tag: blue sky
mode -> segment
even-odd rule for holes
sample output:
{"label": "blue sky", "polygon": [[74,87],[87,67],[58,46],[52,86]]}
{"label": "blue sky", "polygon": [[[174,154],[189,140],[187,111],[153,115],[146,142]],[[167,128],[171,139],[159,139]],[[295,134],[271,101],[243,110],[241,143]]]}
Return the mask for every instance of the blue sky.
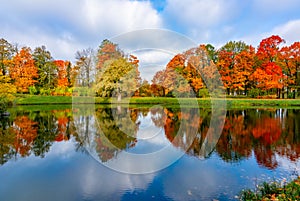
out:
{"label": "blue sky", "polygon": [[0,8],[0,38],[4,38],[13,43],[17,43],[21,46],[25,45],[33,47],[44,45],[50,50],[54,58],[74,60],[75,51],[88,47],[97,48],[103,39],[110,38],[120,34],[140,29],[155,28],[172,30],[188,37],[198,44],[211,43],[218,48],[231,40],[242,40],[257,47],[260,40],[273,34],[277,34],[284,38],[288,44],[300,40],[300,0],[183,0],[154,0],[150,1],[146,0],[137,1],[131,0],[28,0],[10,0],[3,3]]}

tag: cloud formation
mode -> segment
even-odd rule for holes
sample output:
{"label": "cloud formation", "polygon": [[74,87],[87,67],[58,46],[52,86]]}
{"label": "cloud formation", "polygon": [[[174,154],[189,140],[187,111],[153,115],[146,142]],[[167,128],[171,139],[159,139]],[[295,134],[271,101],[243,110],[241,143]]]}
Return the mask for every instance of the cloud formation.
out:
{"label": "cloud formation", "polygon": [[154,0],[79,0],[75,1],[71,0],[10,0],[0,6],[0,24],[1,28],[0,37],[19,44],[33,47],[44,45],[50,50],[55,58],[74,60],[74,55],[77,50],[90,47],[97,48],[103,39],[109,39],[121,34],[139,29],[160,28],[173,30],[185,35],[198,43],[210,43],[218,47],[230,40],[248,39],[256,45],[260,37],[268,33],[276,33],[283,36],[286,41],[299,40],[296,36],[298,32],[297,26],[300,19],[300,14],[298,10],[300,6],[300,0],[279,0],[275,2],[271,0],[252,0],[248,1],[228,0],[166,0],[162,1]]}

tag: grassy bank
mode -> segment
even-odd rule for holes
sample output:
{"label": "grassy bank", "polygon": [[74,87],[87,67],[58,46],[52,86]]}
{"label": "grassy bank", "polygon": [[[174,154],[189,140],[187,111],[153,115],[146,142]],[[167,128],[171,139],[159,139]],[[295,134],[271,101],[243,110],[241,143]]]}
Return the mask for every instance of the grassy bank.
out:
{"label": "grassy bank", "polygon": [[266,182],[258,186],[256,190],[251,190],[247,189],[242,191],[240,196],[240,200],[245,201],[255,201],[266,200],[264,201],[273,200],[281,201],[292,200],[299,200],[300,198],[300,177],[298,177],[298,178],[288,183],[283,185],[279,183],[274,182],[272,183],[266,183]]}
{"label": "grassy bank", "polygon": [[[116,101],[112,99],[108,98],[104,98],[96,97],[97,98],[89,97],[78,97],[56,96],[32,96],[28,95],[26,96],[18,97],[15,103],[17,105],[37,105],[70,104],[74,103],[83,104],[88,104],[92,103],[101,104],[106,104],[115,103]],[[209,107],[211,104],[211,99],[196,99],[184,98],[178,99],[174,98],[154,97],[145,97],[141,98],[122,99],[121,103],[125,104],[129,102],[131,104],[154,105],[159,104],[168,106],[183,105],[191,106],[198,102],[200,107]],[[267,106],[271,107],[280,106],[300,106],[300,99],[239,99],[227,98],[226,103],[228,108],[235,107],[233,108],[239,107],[262,106]],[[224,99],[214,99],[216,101],[220,101]]]}

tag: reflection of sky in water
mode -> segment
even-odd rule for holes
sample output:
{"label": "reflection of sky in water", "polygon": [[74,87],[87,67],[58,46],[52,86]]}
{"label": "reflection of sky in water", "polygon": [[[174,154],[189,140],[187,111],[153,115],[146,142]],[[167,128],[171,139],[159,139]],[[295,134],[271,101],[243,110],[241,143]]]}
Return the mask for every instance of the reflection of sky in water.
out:
{"label": "reflection of sky in water", "polygon": [[144,117],[139,116],[138,122],[140,122],[139,127],[137,134],[137,138],[138,142],[134,147],[130,148],[127,152],[139,154],[143,154],[150,153],[158,151],[167,146],[171,145],[170,141],[166,138],[163,128],[160,128],[156,127],[151,119],[151,114],[150,112]]}
{"label": "reflection of sky in water", "polygon": [[[80,152],[75,152],[75,141],[73,140],[66,142],[55,143],[44,159],[39,158],[32,156],[8,162],[0,167],[0,194],[1,200],[29,200],[33,201],[37,200],[62,200],[66,201],[81,200],[210,200],[212,199],[227,200],[234,197],[242,188],[251,187],[263,180],[284,177],[288,176],[283,167],[273,171],[262,168],[258,166],[252,153],[252,158],[233,164],[227,163],[221,160],[218,156],[214,154],[208,159],[204,160],[200,160],[195,157],[185,156],[169,167],[161,171],[152,174],[138,175],[134,175],[124,174],[113,171],[98,163],[90,156]],[[285,160],[279,158],[279,164],[284,164]]]}

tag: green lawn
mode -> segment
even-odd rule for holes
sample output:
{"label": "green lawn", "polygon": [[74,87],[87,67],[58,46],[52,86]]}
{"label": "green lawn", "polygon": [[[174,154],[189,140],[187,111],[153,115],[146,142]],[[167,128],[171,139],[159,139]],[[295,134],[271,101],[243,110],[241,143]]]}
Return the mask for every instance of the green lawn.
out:
{"label": "green lawn", "polygon": [[[56,96],[40,96],[24,95],[16,99],[16,105],[37,105],[70,104],[74,103],[83,104],[89,104],[93,103],[100,104],[105,104],[116,103],[116,101],[112,99],[108,98],[92,97],[78,97]],[[190,98],[183,98],[179,99],[175,98],[159,97],[147,97],[137,98],[136,97],[129,99],[123,99],[120,104],[125,104],[129,102],[134,105],[136,104],[149,105],[154,105],[159,104],[169,106],[181,105],[194,106],[198,101],[199,107],[210,107],[211,103],[211,99],[207,98],[204,99],[200,98],[196,99]],[[257,106],[267,106],[271,107],[282,106],[300,106],[300,99],[244,99],[227,98],[226,103],[229,108]],[[216,103],[226,99],[213,99]]]}

